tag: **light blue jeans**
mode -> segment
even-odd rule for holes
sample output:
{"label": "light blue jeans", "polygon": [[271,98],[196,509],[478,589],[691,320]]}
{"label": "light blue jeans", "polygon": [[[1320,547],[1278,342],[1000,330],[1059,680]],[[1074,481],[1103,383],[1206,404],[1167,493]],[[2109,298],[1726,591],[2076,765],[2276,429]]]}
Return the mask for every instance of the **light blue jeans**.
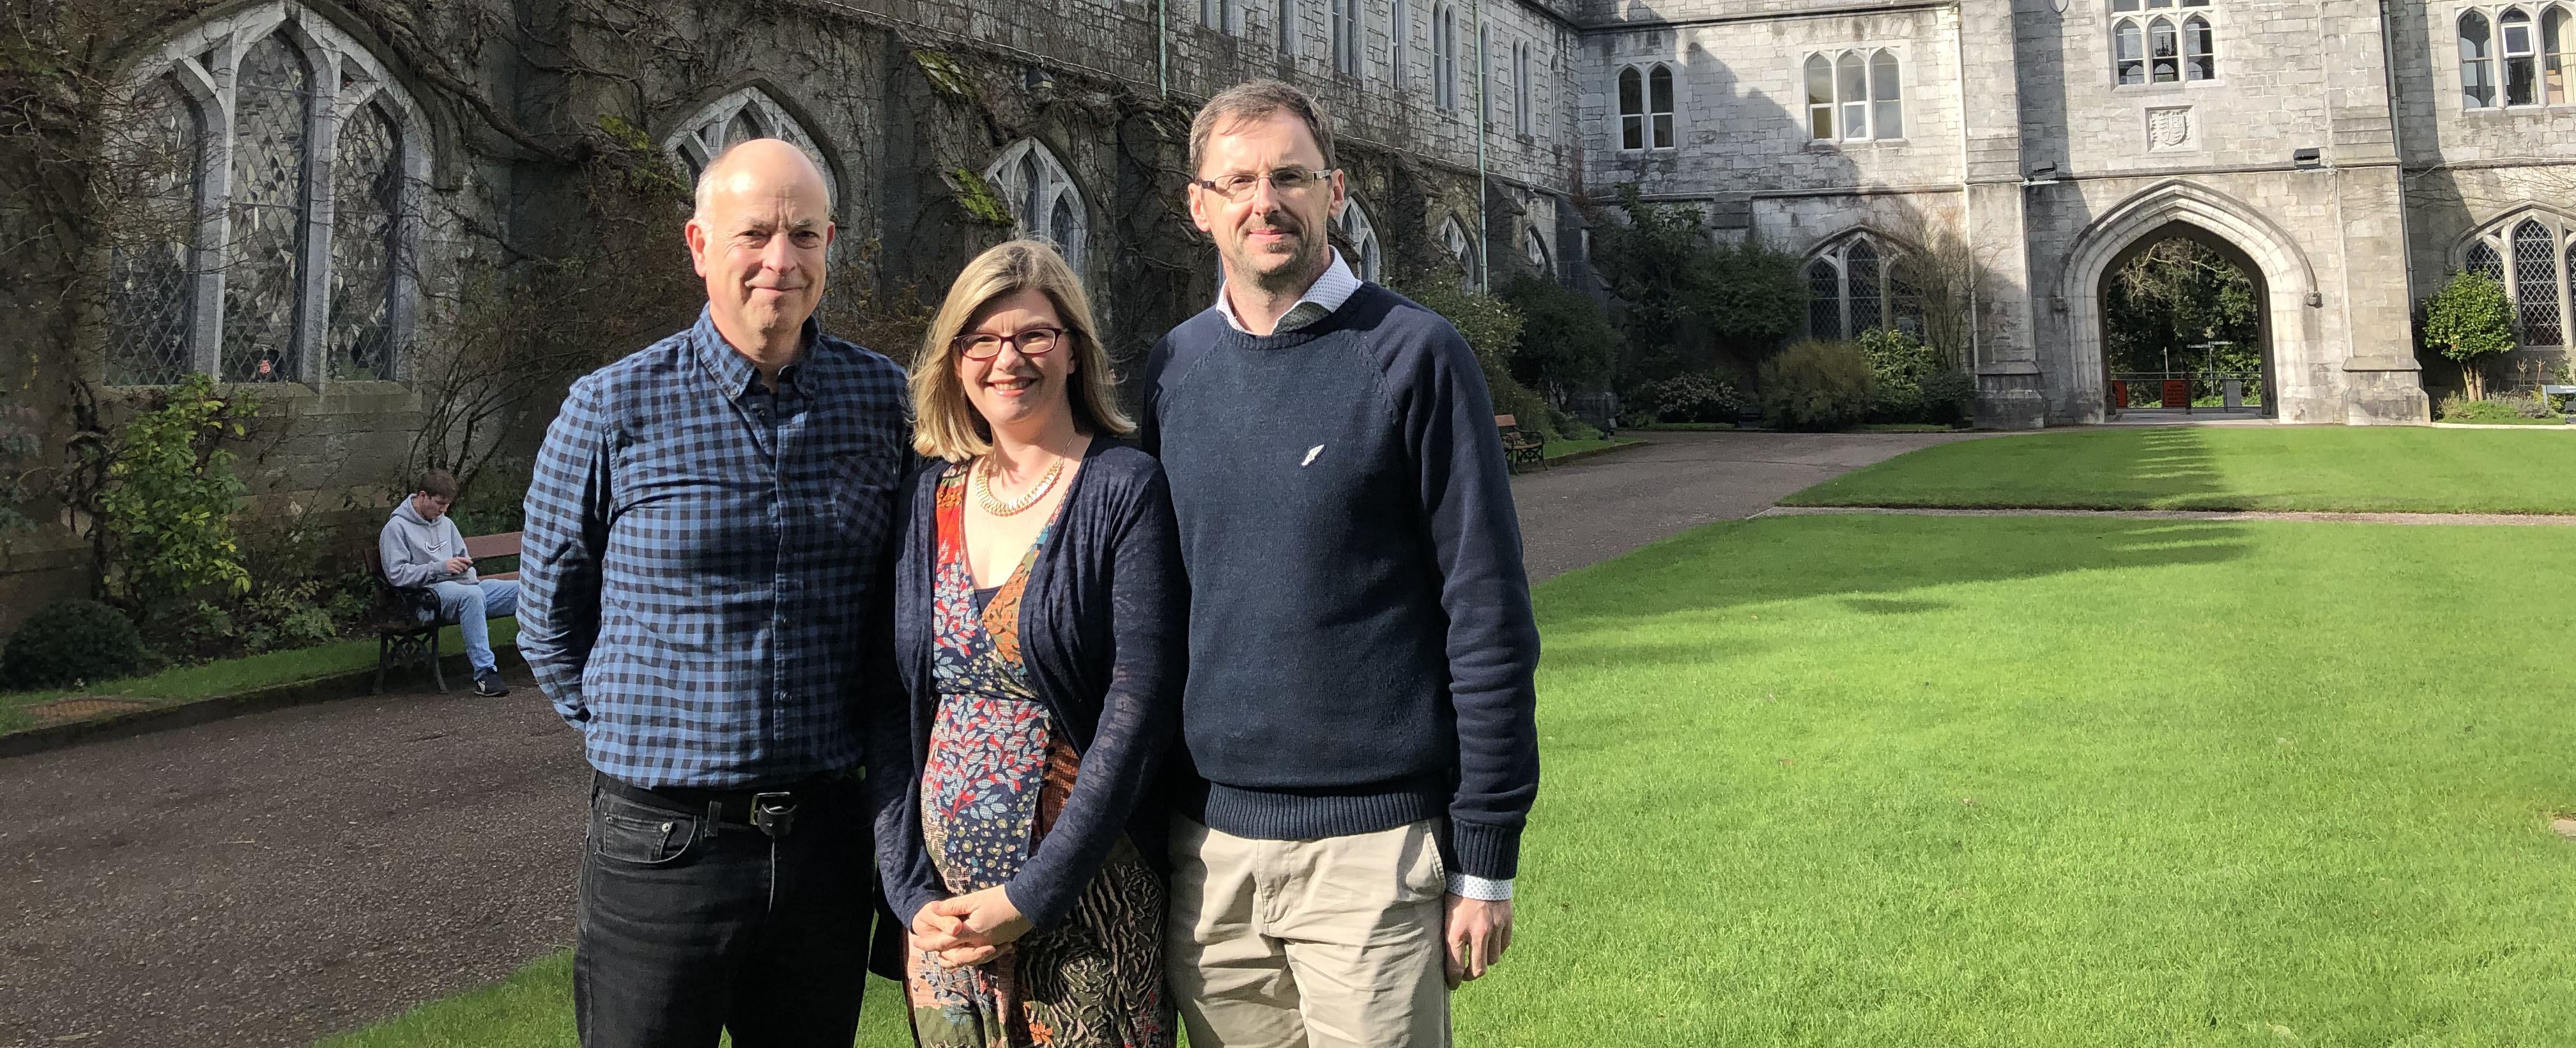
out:
{"label": "light blue jeans", "polygon": [[474,584],[452,581],[435,583],[433,587],[439,602],[440,620],[452,619],[458,622],[471,665],[478,672],[496,669],[497,661],[489,640],[488,618],[514,616],[520,585],[514,580],[481,580]]}

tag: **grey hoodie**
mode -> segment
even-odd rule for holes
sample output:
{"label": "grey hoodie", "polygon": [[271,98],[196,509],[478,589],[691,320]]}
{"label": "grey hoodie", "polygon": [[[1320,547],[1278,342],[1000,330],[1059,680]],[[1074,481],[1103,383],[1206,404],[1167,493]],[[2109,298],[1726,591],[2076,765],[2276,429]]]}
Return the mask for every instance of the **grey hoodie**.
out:
{"label": "grey hoodie", "polygon": [[413,506],[413,499],[407,496],[400,502],[380,534],[379,545],[380,557],[387,580],[397,587],[422,586],[444,581],[478,582],[476,572],[470,565],[460,574],[449,574],[444,564],[450,558],[466,555],[464,539],[451,516],[443,515],[436,521],[424,520]]}

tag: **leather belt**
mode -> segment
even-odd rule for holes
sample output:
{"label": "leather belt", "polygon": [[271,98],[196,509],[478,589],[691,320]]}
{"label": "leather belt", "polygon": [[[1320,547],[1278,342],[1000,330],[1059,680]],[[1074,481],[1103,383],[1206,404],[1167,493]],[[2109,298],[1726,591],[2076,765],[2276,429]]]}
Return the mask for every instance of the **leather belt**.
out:
{"label": "leather belt", "polygon": [[709,824],[699,832],[710,835],[720,826],[757,828],[774,839],[789,836],[799,811],[827,805],[846,788],[845,776],[829,773],[790,784],[742,788],[665,787],[649,788],[634,785],[602,773],[594,773],[599,789],[642,805],[677,814],[707,819]]}

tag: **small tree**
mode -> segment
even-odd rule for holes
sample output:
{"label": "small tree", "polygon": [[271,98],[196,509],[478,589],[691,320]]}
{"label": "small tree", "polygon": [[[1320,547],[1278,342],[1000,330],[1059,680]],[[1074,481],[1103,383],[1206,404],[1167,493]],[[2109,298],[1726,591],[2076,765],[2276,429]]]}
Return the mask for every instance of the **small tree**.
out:
{"label": "small tree", "polygon": [[2482,359],[2511,350],[2516,344],[2511,306],[2498,282],[2479,272],[2458,272],[2426,304],[2423,332],[2426,343],[2460,365],[2470,400],[2486,399]]}
{"label": "small tree", "polygon": [[1509,365],[1514,378],[1534,390],[1568,392],[1599,389],[1608,382],[1622,339],[1592,298],[1547,278],[1524,274],[1505,289],[1502,298],[1521,314],[1524,323]]}
{"label": "small tree", "polygon": [[1758,357],[1773,350],[1784,339],[1804,329],[1808,321],[1810,292],[1799,256],[1773,249],[1751,236],[1735,246],[1715,246],[1704,255],[1693,274],[1690,301],[1693,312],[1702,319],[1717,342],[1742,357]]}

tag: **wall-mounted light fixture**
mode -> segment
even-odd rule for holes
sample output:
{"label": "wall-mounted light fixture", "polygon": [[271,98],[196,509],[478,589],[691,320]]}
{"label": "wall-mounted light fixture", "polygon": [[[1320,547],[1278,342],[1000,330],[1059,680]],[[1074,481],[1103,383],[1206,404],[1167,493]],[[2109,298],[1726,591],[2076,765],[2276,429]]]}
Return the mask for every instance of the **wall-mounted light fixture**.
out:
{"label": "wall-mounted light fixture", "polygon": [[2294,167],[2301,170],[2308,170],[2317,169],[2323,166],[2321,149],[2312,147],[2294,150],[2293,159]]}

